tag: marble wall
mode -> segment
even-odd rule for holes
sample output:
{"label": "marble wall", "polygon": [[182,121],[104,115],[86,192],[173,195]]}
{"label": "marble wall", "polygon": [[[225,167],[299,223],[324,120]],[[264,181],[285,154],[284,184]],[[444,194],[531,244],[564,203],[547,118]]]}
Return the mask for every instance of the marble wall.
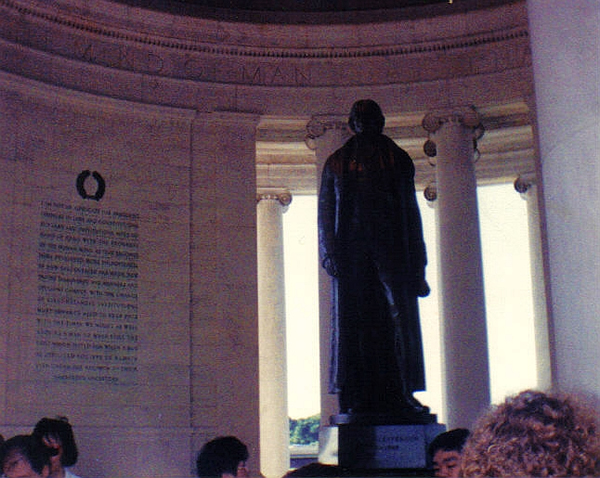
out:
{"label": "marble wall", "polygon": [[[248,180],[254,168],[252,127],[245,143],[237,127],[226,144],[235,151],[235,160],[225,169],[230,153],[217,151],[216,130],[222,140],[222,118],[210,129],[211,120],[196,121],[188,112],[146,107],[110,100],[98,102],[86,97],[73,98],[53,88],[37,87],[26,82],[4,81],[1,92],[3,145],[0,175],[4,192],[0,254],[2,261],[2,363],[2,432],[25,431],[43,416],[65,415],[73,422],[82,451],[79,467],[89,476],[188,476],[194,449],[214,434],[236,433],[252,442],[255,417],[238,406],[246,395],[252,405],[257,381],[253,377],[257,344],[254,335],[256,317],[254,183]],[[239,149],[240,142],[251,145],[247,152]]]}

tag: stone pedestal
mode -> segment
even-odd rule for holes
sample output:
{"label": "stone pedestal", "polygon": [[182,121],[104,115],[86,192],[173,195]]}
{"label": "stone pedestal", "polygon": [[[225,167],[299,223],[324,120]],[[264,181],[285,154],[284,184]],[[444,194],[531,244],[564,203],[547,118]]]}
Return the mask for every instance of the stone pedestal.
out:
{"label": "stone pedestal", "polygon": [[446,429],[445,425],[437,423],[437,417],[426,410],[418,414],[406,414],[401,411],[397,414],[340,414],[330,417],[331,425],[337,427],[337,463],[341,469],[354,473],[361,472],[373,473],[379,470],[382,475],[392,471],[403,473],[424,472],[431,467],[427,449],[432,440]]}
{"label": "stone pedestal", "polygon": [[338,455],[339,465],[344,468],[354,469],[409,470],[426,469],[430,466],[427,449],[432,440],[440,433],[445,431],[445,426],[437,423],[423,424],[372,425],[362,424],[342,424],[338,426],[339,446]]}

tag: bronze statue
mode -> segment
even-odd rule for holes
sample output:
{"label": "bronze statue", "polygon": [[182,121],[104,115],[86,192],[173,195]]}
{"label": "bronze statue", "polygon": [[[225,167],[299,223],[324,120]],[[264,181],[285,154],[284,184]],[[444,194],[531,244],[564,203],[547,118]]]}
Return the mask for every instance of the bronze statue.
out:
{"label": "bronze statue", "polygon": [[429,287],[425,279],[426,253],[414,183],[415,168],[410,156],[383,133],[385,119],[378,104],[371,100],[360,100],[353,105],[348,123],[355,135],[329,157],[324,166],[318,204],[319,241],[322,265],[333,279],[333,327],[330,393],[338,393],[341,414],[406,414],[425,413],[429,410],[413,398],[413,392],[425,389],[424,364],[417,298],[429,295]]}

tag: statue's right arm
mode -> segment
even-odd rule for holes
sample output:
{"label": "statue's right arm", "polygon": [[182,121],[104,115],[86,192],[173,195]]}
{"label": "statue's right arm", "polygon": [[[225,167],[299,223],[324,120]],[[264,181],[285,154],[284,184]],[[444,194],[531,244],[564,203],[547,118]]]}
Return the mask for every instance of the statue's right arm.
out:
{"label": "statue's right arm", "polygon": [[334,276],[338,275],[335,246],[336,218],[338,205],[337,200],[338,195],[336,190],[335,177],[330,167],[329,161],[327,161],[323,170],[318,200],[318,222],[319,244],[321,263],[329,275]]}

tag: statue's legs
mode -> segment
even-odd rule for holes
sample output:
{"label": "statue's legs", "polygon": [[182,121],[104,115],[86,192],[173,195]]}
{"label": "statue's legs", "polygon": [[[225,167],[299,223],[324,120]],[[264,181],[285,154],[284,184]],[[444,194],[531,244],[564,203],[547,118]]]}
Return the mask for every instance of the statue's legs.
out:
{"label": "statue's legs", "polygon": [[343,269],[338,281],[337,367],[336,379],[341,413],[391,413],[401,410],[425,409],[412,396],[412,391],[423,388],[422,351],[417,311],[406,297],[405,288],[397,276],[391,276],[373,260],[370,254],[365,252],[354,256],[343,263]]}
{"label": "statue's legs", "polygon": [[417,297],[410,289],[410,285],[406,280],[405,274],[380,268],[379,278],[385,292],[385,296],[391,319],[394,325],[395,337],[395,356],[402,378],[403,400],[416,409],[425,409],[413,396],[414,391],[421,391],[425,389],[425,375],[422,340]]}

